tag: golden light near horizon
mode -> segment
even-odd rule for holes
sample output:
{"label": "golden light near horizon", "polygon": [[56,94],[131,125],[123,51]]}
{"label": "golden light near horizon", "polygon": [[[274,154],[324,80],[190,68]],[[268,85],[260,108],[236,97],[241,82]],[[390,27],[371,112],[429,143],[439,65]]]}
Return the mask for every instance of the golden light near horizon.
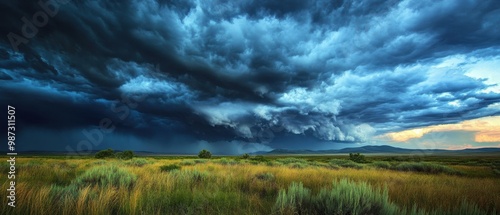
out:
{"label": "golden light near horizon", "polygon": [[474,140],[477,142],[500,142],[500,116],[493,116],[489,117],[486,117],[470,120],[463,121],[459,123],[452,124],[448,124],[436,125],[413,129],[397,132],[393,132],[382,135],[381,137],[391,138],[390,139],[396,142],[403,142],[407,141],[411,139],[420,138],[424,136],[425,134],[433,132],[458,131],[468,131],[475,132]]}

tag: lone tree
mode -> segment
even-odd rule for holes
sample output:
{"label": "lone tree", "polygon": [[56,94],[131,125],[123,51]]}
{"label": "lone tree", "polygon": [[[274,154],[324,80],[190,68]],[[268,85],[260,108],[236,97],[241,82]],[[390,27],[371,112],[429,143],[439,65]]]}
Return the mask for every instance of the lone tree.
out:
{"label": "lone tree", "polygon": [[364,155],[363,155],[359,153],[349,153],[349,159],[357,163],[365,163],[367,162]]}
{"label": "lone tree", "polygon": [[242,155],[242,158],[245,159],[249,159],[250,157],[250,155],[246,153]]}
{"label": "lone tree", "polygon": [[107,158],[114,157],[114,152],[110,147],[109,149],[103,150],[100,151],[95,154],[95,158],[102,159]]}
{"label": "lone tree", "polygon": [[204,149],[200,151],[198,155],[199,158],[211,158],[212,155],[210,151]]}

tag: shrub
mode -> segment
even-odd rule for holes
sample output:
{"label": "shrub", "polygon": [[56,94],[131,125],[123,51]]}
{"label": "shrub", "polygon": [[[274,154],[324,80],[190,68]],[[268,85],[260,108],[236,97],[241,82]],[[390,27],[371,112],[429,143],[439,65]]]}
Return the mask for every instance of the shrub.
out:
{"label": "shrub", "polygon": [[268,161],[264,156],[260,155],[257,156],[253,157],[255,158],[251,158],[251,160],[259,162],[264,162]]}
{"label": "shrub", "polygon": [[164,172],[169,172],[175,170],[180,170],[181,168],[181,166],[175,164],[171,164],[169,165],[164,165],[160,167],[160,170]]}
{"label": "shrub", "polygon": [[132,151],[128,150],[126,151],[120,152],[115,155],[117,158],[125,160],[129,160],[133,158],[134,157],[134,153]]}
{"label": "shrub", "polygon": [[299,163],[307,163],[307,161],[303,159],[295,158],[280,158],[282,159],[278,159],[275,161],[282,163],[282,164]]}
{"label": "shrub", "polygon": [[95,154],[95,158],[101,159],[114,157],[114,151],[111,149],[105,149],[107,150],[102,150],[98,152]]}
{"label": "shrub", "polygon": [[343,179],[340,182],[334,181],[331,189],[323,188],[317,195],[312,196],[310,190],[303,187],[302,183],[292,183],[287,191],[281,189],[275,204],[274,209],[278,214],[401,214],[400,209],[394,204],[389,201],[387,189],[381,191],[378,189],[373,189],[366,183],[357,183]]}
{"label": "shrub", "polygon": [[338,167],[338,166],[346,168],[362,169],[363,167],[363,165],[355,162],[351,160],[339,159],[331,159],[330,162],[329,161],[331,167]]}
{"label": "shrub", "polygon": [[311,193],[309,189],[303,187],[303,183],[297,183],[293,182],[289,187],[288,192],[284,190],[280,190],[276,201],[274,206],[274,210],[279,214],[313,214],[311,200]]}
{"label": "shrub", "polygon": [[500,170],[498,169],[493,169],[493,173],[496,175],[500,175]]}
{"label": "shrub", "polygon": [[206,158],[204,159],[208,158],[211,158],[212,155],[210,151],[204,149],[200,151],[198,155],[199,158]]}
{"label": "shrub", "polygon": [[349,153],[349,159],[357,163],[367,163],[367,162],[364,155],[363,155],[359,153]]}
{"label": "shrub", "polygon": [[462,175],[463,173],[459,171],[453,169],[446,166],[441,165],[432,163],[420,162],[405,162],[399,164],[392,168],[393,169],[401,171],[409,171],[422,172],[434,174],[444,173],[449,174],[458,175]]}
{"label": "shrub", "polygon": [[132,159],[126,162],[127,165],[137,166],[140,167],[150,163],[152,163],[146,159],[142,158],[135,158],[133,159]]}
{"label": "shrub", "polygon": [[134,184],[137,178],[135,175],[123,169],[121,169],[115,166],[111,165],[112,166],[98,166],[90,169],[76,179],[74,184],[78,187],[93,186],[98,186],[107,187],[107,186],[131,188]]}
{"label": "shrub", "polygon": [[208,160],[200,159],[194,159],[194,162],[197,164],[202,163],[206,163],[207,161]]}
{"label": "shrub", "polygon": [[180,165],[188,166],[191,165],[195,165],[195,161],[191,160],[182,160],[180,163]]}
{"label": "shrub", "polygon": [[204,181],[207,179],[208,179],[209,174],[206,172],[202,172],[195,169],[196,170],[175,170],[171,172],[171,174],[174,178],[178,179],[179,182],[184,183],[188,182],[189,183],[195,183]]}
{"label": "shrub", "polygon": [[296,162],[298,163],[291,163],[286,166],[288,166],[292,168],[302,169],[307,167],[310,166],[306,163],[302,163]]}
{"label": "shrub", "polygon": [[233,159],[222,158],[217,161],[217,162],[223,165],[234,165],[238,164],[238,161],[237,161]]}
{"label": "shrub", "polygon": [[242,155],[242,159],[249,159],[250,157],[250,155],[246,153]]}
{"label": "shrub", "polygon": [[391,168],[391,164],[389,162],[385,161],[376,161],[371,164],[371,165],[375,167],[385,169],[389,169]]}
{"label": "shrub", "polygon": [[313,162],[309,163],[309,165],[316,167],[323,167],[328,168],[332,166],[325,163],[316,161]]}
{"label": "shrub", "polygon": [[102,165],[107,163],[107,161],[105,160],[100,160],[92,162],[93,165]]}

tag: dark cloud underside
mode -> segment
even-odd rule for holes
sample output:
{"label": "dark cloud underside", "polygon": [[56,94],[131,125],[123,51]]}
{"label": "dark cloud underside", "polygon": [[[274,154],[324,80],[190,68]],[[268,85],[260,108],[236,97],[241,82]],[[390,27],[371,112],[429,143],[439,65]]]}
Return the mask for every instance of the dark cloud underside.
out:
{"label": "dark cloud underside", "polygon": [[[368,141],[372,135],[422,126],[453,122],[500,114],[500,109],[491,107],[500,101],[500,92],[491,89],[491,81],[469,75],[474,66],[486,62],[500,65],[500,32],[496,26],[500,21],[500,1],[286,1],[242,1],[234,2],[210,1],[95,1],[70,1],[50,8],[57,10],[26,44],[12,45],[12,34],[23,37],[24,16],[33,23],[32,16],[43,10],[37,1],[12,1],[0,3],[1,24],[0,57],[0,100],[2,104],[13,104],[19,108],[19,125],[28,129],[79,130],[98,125],[101,119],[109,118],[117,125],[117,132],[132,136],[147,145],[148,141],[161,146],[174,146],[214,144],[219,147],[240,143],[231,153],[247,150],[263,150],[284,144],[272,141],[265,146],[249,147],[241,142],[261,142],[262,133],[273,128],[273,138],[284,139],[290,135],[305,135],[309,141],[350,143]],[[175,135],[184,141],[176,143]],[[55,141],[65,140],[63,134]]]}

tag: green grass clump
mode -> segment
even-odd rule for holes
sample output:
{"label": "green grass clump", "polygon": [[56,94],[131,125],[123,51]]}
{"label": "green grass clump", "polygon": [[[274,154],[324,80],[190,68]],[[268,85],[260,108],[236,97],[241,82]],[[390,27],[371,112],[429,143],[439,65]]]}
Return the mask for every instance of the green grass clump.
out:
{"label": "green grass clump", "polygon": [[240,163],[238,161],[233,159],[222,158],[214,162],[219,163],[223,165],[236,165]]}
{"label": "green grass clump", "polygon": [[276,159],[276,161],[283,164],[298,163],[307,163],[307,161],[303,159],[297,158],[282,158],[280,159]]}
{"label": "green grass clump", "polygon": [[433,163],[423,162],[404,162],[392,167],[392,169],[402,171],[406,171],[423,172],[427,173],[436,174],[442,173],[454,175],[463,175],[463,173],[446,166]]}
{"label": "green grass clump", "polygon": [[332,159],[329,161],[330,165],[334,166],[338,166],[346,168],[362,169],[364,167],[363,164],[360,164],[350,160],[340,159]]}
{"label": "green grass clump", "polygon": [[143,166],[151,163],[152,162],[148,160],[143,158],[134,158],[125,162],[127,165],[141,167]]}
{"label": "green grass clump", "polygon": [[207,172],[201,171],[195,169],[193,170],[175,170],[171,172],[171,175],[179,181],[179,182],[184,183],[191,183],[191,184],[205,181],[209,178],[209,174]]}
{"label": "green grass clump", "polygon": [[368,214],[401,214],[400,209],[394,204],[389,201],[387,189],[382,190],[374,189],[366,183],[356,183],[342,178],[341,182],[334,181],[331,189],[324,188],[316,195],[312,195],[310,189],[303,187],[303,183],[292,183],[289,188],[288,192],[284,190],[280,190],[278,197],[274,206],[274,211],[279,214]]}
{"label": "green grass clump", "polygon": [[208,160],[204,159],[195,159],[193,160],[196,164],[207,163]]}
{"label": "green grass clump", "polygon": [[386,169],[390,169],[392,165],[391,164],[390,162],[384,161],[374,161],[376,162],[371,162],[373,163],[369,164],[377,168]]}
{"label": "green grass clump", "polygon": [[290,163],[286,165],[289,166],[291,168],[303,169],[308,167],[310,166],[306,163]]}
{"label": "green grass clump", "polygon": [[136,175],[133,174],[125,170],[113,165],[109,165],[107,166],[98,166],[90,169],[80,176],[74,181],[74,185],[78,187],[95,186],[99,186],[106,187],[110,186],[118,188],[122,187],[127,188],[131,188],[134,184],[137,179]]}
{"label": "green grass clump", "polygon": [[64,186],[52,185],[50,188],[49,197],[56,201],[61,201],[68,198],[72,199],[76,199],[79,196],[80,190],[76,185],[72,184],[68,186]]}
{"label": "green grass clump", "polygon": [[174,164],[169,164],[171,165],[166,165],[160,166],[160,170],[164,172],[170,172],[174,170],[180,170],[181,168],[181,166]]}
{"label": "green grass clump", "polygon": [[107,163],[107,161],[105,160],[100,160],[92,162],[92,163],[93,164],[88,166],[98,165],[102,165]]}
{"label": "green grass clump", "polygon": [[180,165],[187,166],[194,165],[196,164],[194,160],[190,160],[190,159],[188,160],[182,160],[180,163]]}

